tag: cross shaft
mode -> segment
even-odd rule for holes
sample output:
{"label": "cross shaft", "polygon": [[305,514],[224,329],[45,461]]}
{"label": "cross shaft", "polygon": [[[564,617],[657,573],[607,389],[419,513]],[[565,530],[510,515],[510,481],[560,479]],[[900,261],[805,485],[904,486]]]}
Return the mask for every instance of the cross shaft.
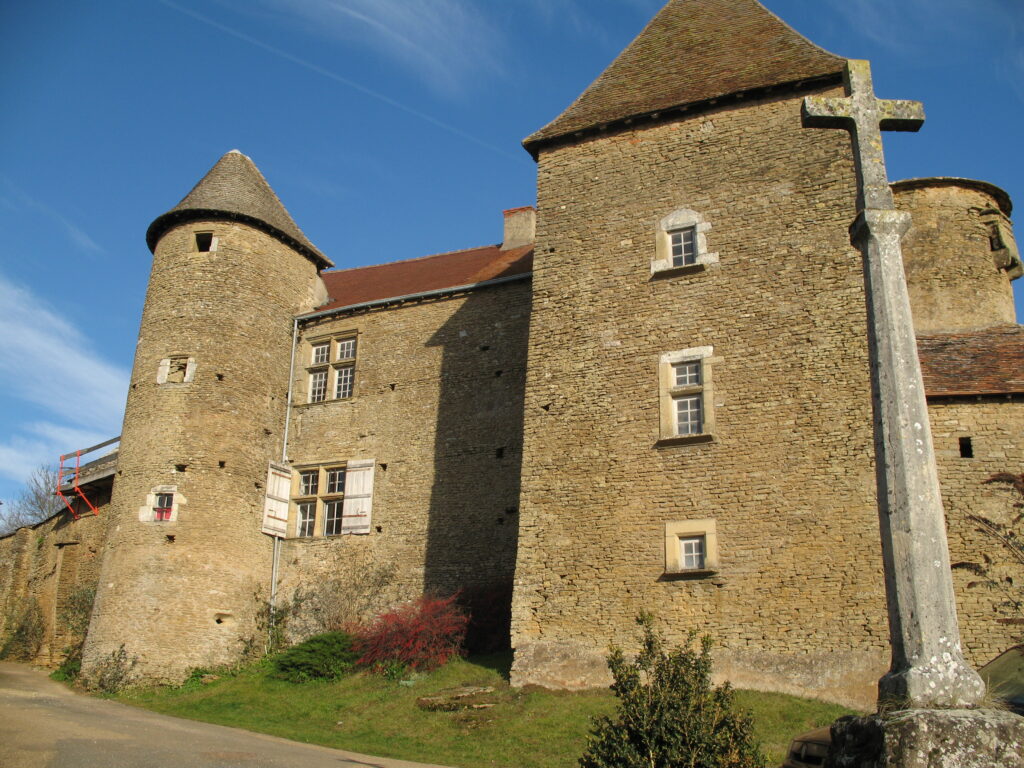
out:
{"label": "cross shaft", "polygon": [[876,463],[877,494],[892,654],[891,670],[879,681],[879,701],[923,708],[974,706],[984,694],[984,683],[962,657],[938,475],[899,241],[910,226],[910,214],[896,210],[886,174],[881,130],[918,130],[925,116],[919,102],[878,100],[874,95],[868,61],[849,61],[846,65],[846,98],[807,97],[802,107],[805,126],[843,128],[851,133],[858,178],[858,216],[851,228],[851,242],[861,250],[864,261]]}

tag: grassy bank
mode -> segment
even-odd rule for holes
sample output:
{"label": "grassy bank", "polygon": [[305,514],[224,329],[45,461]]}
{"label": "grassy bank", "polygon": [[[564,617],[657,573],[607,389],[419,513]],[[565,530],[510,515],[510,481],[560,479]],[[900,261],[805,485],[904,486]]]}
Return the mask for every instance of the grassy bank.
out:
{"label": "grassy bank", "polygon": [[[247,729],[291,739],[370,754],[468,768],[567,768],[574,766],[585,745],[591,716],[612,712],[616,700],[608,690],[575,693],[510,689],[506,679],[508,657],[480,657],[469,660],[458,660],[437,671],[402,683],[360,674],[334,683],[293,684],[270,678],[268,667],[257,665],[204,684],[194,680],[181,687],[128,691],[119,697],[122,701],[166,714]],[[754,714],[757,734],[771,765],[778,765],[793,734],[831,721],[850,710],[834,705],[784,695],[739,691],[738,700]],[[490,706],[454,712],[427,711],[417,706],[416,700],[458,686],[492,687],[494,691],[473,699]]]}

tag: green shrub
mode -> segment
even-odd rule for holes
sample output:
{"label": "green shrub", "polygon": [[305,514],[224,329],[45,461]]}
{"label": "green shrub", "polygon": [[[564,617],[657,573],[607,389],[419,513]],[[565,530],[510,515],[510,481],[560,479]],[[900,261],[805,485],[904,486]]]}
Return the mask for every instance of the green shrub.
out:
{"label": "green shrub", "polygon": [[357,656],[353,649],[353,637],[346,632],[336,631],[317,635],[282,652],[273,658],[273,664],[276,670],[276,677],[299,683],[311,680],[331,680],[347,674],[353,669]]}
{"label": "green shrub", "polygon": [[710,637],[701,638],[699,652],[693,649],[696,633],[691,632],[685,646],[666,650],[662,637],[653,629],[653,617],[645,614],[636,619],[642,630],[642,649],[633,661],[627,661],[621,649],[613,647],[607,660],[614,679],[612,689],[619,701],[614,717],[604,716],[595,719],[586,751],[578,763],[583,768],[759,768],[765,761],[753,740],[751,716],[737,711],[729,684],[717,687],[711,684]]}

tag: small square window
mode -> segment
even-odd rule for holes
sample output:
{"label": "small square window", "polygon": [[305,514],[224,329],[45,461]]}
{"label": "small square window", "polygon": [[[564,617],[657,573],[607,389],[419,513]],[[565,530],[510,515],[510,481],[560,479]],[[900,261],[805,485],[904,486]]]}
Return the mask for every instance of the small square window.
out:
{"label": "small square window", "polygon": [[326,400],[327,382],[327,370],[315,371],[310,374],[310,382],[309,401],[314,403]]}
{"label": "small square window", "polygon": [[670,239],[672,266],[676,267],[692,265],[696,263],[697,258],[696,245],[696,227],[689,227],[684,229],[678,230],[669,233]]}
{"label": "small square window", "polygon": [[701,365],[700,361],[687,361],[689,362],[680,363],[673,366],[675,377],[675,386],[679,387],[694,386],[698,386],[702,383],[700,375]]}
{"label": "small square window", "polygon": [[715,518],[679,521],[665,523],[665,572],[672,574],[706,575],[719,570],[719,558],[716,525]]}
{"label": "small square window", "polygon": [[343,503],[340,499],[324,502],[324,536],[340,535],[342,531]]}
{"label": "small square window", "polygon": [[348,339],[343,339],[338,341],[337,346],[337,360],[350,360],[355,358],[356,354],[356,338],[350,338]]}
{"label": "small square window", "polygon": [[297,536],[302,537],[311,537],[314,535],[316,502],[305,502],[297,505],[298,517]]}
{"label": "small square window", "polygon": [[312,364],[325,364],[329,361],[330,349],[330,344],[328,343],[318,344],[312,346]]}
{"label": "small square window", "polygon": [[351,397],[353,390],[354,368],[351,366],[337,368],[336,376],[335,399],[345,399]]}
{"label": "small square window", "polygon": [[333,468],[327,470],[327,494],[340,494],[344,493],[345,487],[345,468]]}
{"label": "small square window", "polygon": [[153,506],[154,520],[159,521],[170,521],[173,509],[173,493],[158,493],[155,497],[154,508]]}
{"label": "small square window", "polygon": [[317,495],[319,487],[319,470],[312,470],[310,471],[304,471],[300,473],[300,496],[312,496]]}

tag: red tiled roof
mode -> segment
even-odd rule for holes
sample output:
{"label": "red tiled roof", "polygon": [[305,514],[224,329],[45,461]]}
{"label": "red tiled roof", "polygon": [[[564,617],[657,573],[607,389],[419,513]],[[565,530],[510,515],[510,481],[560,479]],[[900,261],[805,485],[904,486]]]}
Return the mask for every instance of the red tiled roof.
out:
{"label": "red tiled roof", "polygon": [[533,244],[505,250],[495,245],[434,255],[410,260],[322,273],[330,299],[316,311],[339,308],[379,300],[474,284],[505,277],[528,274],[532,269]]}
{"label": "red tiled roof", "polygon": [[538,145],[565,135],[621,120],[750,90],[836,75],[843,71],[845,60],[817,47],[778,18],[756,0],[671,0],[616,60],[558,118],[523,141],[527,148],[536,155]]}
{"label": "red tiled roof", "polygon": [[919,336],[917,341],[926,394],[933,397],[967,395],[1024,393],[1024,325],[1003,325],[977,331]]}

